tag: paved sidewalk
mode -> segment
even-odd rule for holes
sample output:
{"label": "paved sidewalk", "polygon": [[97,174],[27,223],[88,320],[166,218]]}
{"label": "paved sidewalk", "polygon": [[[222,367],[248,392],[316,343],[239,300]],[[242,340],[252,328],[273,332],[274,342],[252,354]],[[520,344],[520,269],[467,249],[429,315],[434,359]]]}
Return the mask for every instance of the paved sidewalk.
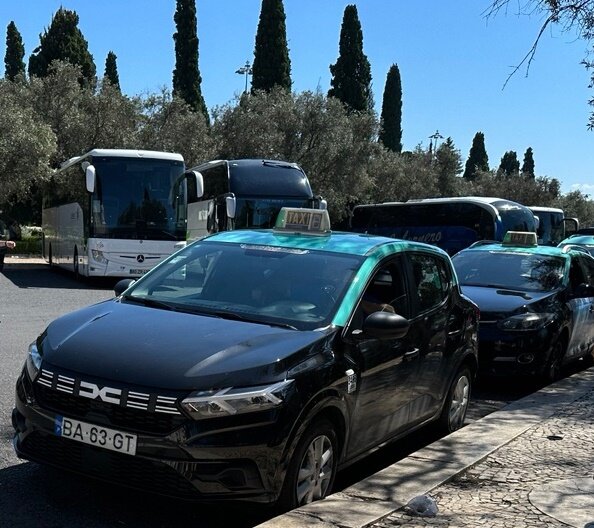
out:
{"label": "paved sidewalk", "polygon": [[[594,528],[594,367],[547,387],[467,426],[453,434],[445,437],[357,484],[325,499],[262,523],[261,528],[291,528],[296,527],[331,528],[448,527],[522,528],[559,527]],[[411,498],[428,493],[437,501],[438,513],[434,518],[408,515],[403,508]]]}

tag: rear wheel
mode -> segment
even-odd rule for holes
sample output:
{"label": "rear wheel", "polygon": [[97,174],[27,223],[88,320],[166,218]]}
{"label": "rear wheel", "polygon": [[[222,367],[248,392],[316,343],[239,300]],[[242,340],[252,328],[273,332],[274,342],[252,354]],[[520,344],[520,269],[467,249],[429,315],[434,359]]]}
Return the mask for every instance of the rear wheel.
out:
{"label": "rear wheel", "polygon": [[453,379],[438,423],[440,430],[447,434],[451,433],[463,427],[470,399],[472,384],[472,376],[468,367],[462,367]]}
{"label": "rear wheel", "polygon": [[330,493],[334,482],[338,459],[338,438],[333,424],[329,420],[323,419],[315,422],[307,429],[299,441],[289,465],[286,477],[278,504],[281,509],[288,510],[322,499]]}

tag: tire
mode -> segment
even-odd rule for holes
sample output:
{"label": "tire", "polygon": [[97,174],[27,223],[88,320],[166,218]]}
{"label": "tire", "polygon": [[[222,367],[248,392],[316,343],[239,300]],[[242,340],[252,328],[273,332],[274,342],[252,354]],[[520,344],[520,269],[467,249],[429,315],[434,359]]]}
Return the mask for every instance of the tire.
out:
{"label": "tire", "polygon": [[543,381],[548,384],[559,380],[562,376],[562,364],[565,353],[565,346],[562,339],[558,339],[552,348],[550,356],[545,365],[542,375]]}
{"label": "tire", "polygon": [[452,380],[442,412],[438,421],[438,427],[444,434],[449,434],[459,429],[463,426],[470,399],[472,384],[472,376],[468,367],[464,366],[457,373]]}
{"label": "tire", "polygon": [[311,502],[323,499],[331,492],[334,483],[337,467],[339,451],[338,438],[333,424],[328,419],[322,419],[315,422],[308,427],[300,439],[291,459],[277,506],[283,511],[287,511]]}
{"label": "tire", "polygon": [[74,277],[76,281],[80,280],[80,275],[78,259],[78,251],[76,247],[75,248],[73,258],[73,267]]}

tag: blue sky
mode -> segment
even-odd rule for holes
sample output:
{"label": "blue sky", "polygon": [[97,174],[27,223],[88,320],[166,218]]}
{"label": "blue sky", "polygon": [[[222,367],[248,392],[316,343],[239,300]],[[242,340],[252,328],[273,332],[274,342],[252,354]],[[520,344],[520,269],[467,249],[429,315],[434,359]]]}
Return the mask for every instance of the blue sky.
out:
{"label": "blue sky", "polygon": [[[542,21],[538,16],[517,16],[515,9],[520,2],[510,1],[511,10],[488,20],[484,17],[490,0],[349,0],[284,0],[294,90],[328,90],[330,83],[329,64],[336,62],[342,17],[346,4],[356,3],[363,31],[364,51],[371,62],[376,109],[379,113],[387,72],[394,62],[399,66],[403,89],[403,143],[405,149],[429,145],[429,136],[435,132],[452,137],[465,162],[475,133],[482,130],[491,166],[495,168],[506,150],[515,150],[521,163],[526,148],[533,147],[537,175],[559,178],[564,193],[577,188],[594,196],[594,132],[587,132],[586,125],[591,106],[586,105],[594,90],[588,88],[589,74],[580,63],[586,52],[585,42],[555,29],[544,34],[527,77],[525,68],[516,73],[504,88],[507,77],[530,49]],[[25,61],[39,42],[39,37],[60,5],[79,13],[79,26],[87,40],[99,73],[103,73],[107,51],[115,51],[122,90],[130,96],[170,87],[174,62],[174,24],[175,0],[34,0],[0,2],[0,23],[5,28],[12,19],[18,27],[25,45]],[[227,103],[244,89],[245,78],[234,72],[248,60],[252,61],[261,0],[197,0],[199,56],[203,95],[209,108]]]}

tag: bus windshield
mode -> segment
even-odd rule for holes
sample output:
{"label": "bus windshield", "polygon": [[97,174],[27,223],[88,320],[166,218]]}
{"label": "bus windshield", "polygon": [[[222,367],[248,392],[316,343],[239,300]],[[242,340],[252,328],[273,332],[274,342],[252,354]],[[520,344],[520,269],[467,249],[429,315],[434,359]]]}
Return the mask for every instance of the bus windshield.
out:
{"label": "bus windshield", "polygon": [[179,222],[176,217],[174,184],[184,170],[184,164],[180,161],[157,159],[138,159],[110,157],[96,157],[92,160],[96,170],[96,182],[95,191],[92,196],[92,205],[91,236],[97,238],[141,239],[164,240],[185,240],[185,224],[182,218]]}
{"label": "bus windshield", "polygon": [[289,207],[306,208],[311,207],[311,199],[287,198],[253,198],[237,197],[236,202],[236,212],[234,220],[234,229],[259,228],[273,228],[281,207]]}

